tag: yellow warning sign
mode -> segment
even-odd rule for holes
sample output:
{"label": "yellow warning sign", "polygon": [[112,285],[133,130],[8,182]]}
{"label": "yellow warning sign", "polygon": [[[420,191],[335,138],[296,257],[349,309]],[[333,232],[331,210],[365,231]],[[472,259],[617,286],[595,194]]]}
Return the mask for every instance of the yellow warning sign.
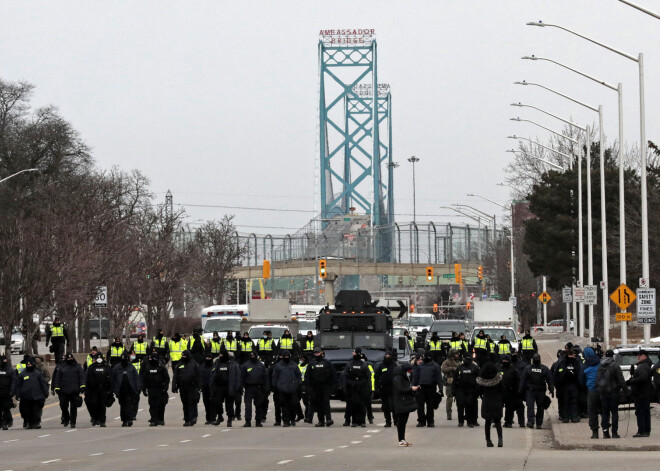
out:
{"label": "yellow warning sign", "polygon": [[622,284],[610,295],[610,299],[622,310],[625,310],[635,301],[636,297],[635,293],[628,287],[624,284]]}
{"label": "yellow warning sign", "polygon": [[616,321],[620,322],[625,321],[632,321],[632,313],[626,312],[622,313],[616,313]]}
{"label": "yellow warning sign", "polygon": [[543,304],[547,304],[551,299],[551,297],[548,293],[544,291],[544,292],[540,294],[539,298]]}

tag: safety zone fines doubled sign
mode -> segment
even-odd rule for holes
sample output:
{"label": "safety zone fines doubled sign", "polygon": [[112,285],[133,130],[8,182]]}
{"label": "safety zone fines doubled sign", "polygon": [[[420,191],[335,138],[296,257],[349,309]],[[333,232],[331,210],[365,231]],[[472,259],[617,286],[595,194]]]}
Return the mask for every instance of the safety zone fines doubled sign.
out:
{"label": "safety zone fines doubled sign", "polygon": [[656,324],[656,292],[655,288],[639,288],[637,291],[637,324]]}

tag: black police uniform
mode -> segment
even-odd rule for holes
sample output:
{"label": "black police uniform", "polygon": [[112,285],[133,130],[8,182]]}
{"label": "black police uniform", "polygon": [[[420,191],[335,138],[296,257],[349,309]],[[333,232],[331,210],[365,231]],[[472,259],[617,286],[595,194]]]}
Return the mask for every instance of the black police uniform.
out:
{"label": "black police uniform", "polygon": [[[539,361],[526,366],[521,377],[519,391],[525,394],[525,398],[527,410],[527,427],[532,428],[536,418],[536,427],[541,428],[544,417],[544,413],[543,402],[545,397],[546,387],[554,394],[554,388],[549,369]],[[534,408],[536,406],[536,415]]]}
{"label": "black police uniform", "polygon": [[214,364],[213,378],[212,382],[213,388],[212,394],[214,403],[219,417],[216,421],[218,424],[223,421],[223,405],[227,416],[227,425],[231,426],[236,416],[234,407],[236,395],[241,386],[241,377],[240,368],[237,363],[229,358],[227,352],[223,349],[219,357]]}
{"label": "black police uniform", "polygon": [[242,375],[244,387],[245,417],[245,422],[248,427],[251,423],[253,412],[253,404],[255,409],[255,414],[256,426],[261,426],[262,421],[266,414],[265,407],[269,389],[269,381],[268,372],[264,364],[255,357],[249,359],[242,367]]}
{"label": "black police uniform", "polygon": [[321,355],[313,357],[307,367],[306,374],[306,385],[309,396],[309,400],[312,410],[310,416],[313,420],[313,415],[317,413],[318,419],[318,426],[334,424],[331,417],[330,398],[336,386],[337,380],[337,374],[332,364]]}
{"label": "black police uniform", "polygon": [[201,380],[199,365],[191,358],[190,352],[185,351],[173,372],[172,392],[175,393],[179,392],[183,408],[184,422],[184,426],[190,426],[195,425],[198,415],[198,403],[200,398]]}
{"label": "black police uniform", "polygon": [[385,427],[391,427],[392,423],[393,407],[393,402],[392,393],[394,374],[394,369],[398,364],[391,356],[389,359],[385,359],[375,368],[375,382],[376,390],[381,400],[382,406],[382,410],[384,414],[385,422]]}
{"label": "black police uniform", "polygon": [[95,361],[87,368],[86,383],[86,390],[85,399],[92,423],[92,425],[99,425],[105,428],[106,416],[106,404],[112,394],[111,377],[111,370],[109,365],[104,362],[99,364]]}
{"label": "black police uniform", "polygon": [[152,356],[148,361],[144,363],[141,369],[142,385],[143,394],[148,396],[150,419],[150,426],[165,425],[164,418],[165,408],[169,399],[168,390],[170,382],[170,377],[166,368],[160,363],[160,359],[158,353],[156,356]]}
{"label": "black police uniform", "polygon": [[467,422],[468,426],[477,424],[477,386],[476,379],[480,374],[480,367],[468,358],[468,361],[458,366],[456,370],[453,384],[454,390],[454,395],[456,399],[458,415],[458,425],[463,426],[464,422]]}
{"label": "black police uniform", "polygon": [[200,375],[202,386],[202,399],[205,409],[205,423],[206,425],[215,423],[218,419],[218,409],[212,398],[213,384],[213,377],[214,367],[212,358],[205,358],[203,363],[200,366]]}
{"label": "black police uniform", "polygon": [[81,392],[85,392],[86,382],[85,374],[81,365],[71,356],[58,366],[53,376],[53,388],[58,395],[62,416],[62,424],[66,426],[70,423],[72,428],[76,426],[77,414],[77,405],[76,403]]}
{"label": "black police uniform", "polygon": [[[365,426],[366,408],[366,401],[369,399],[371,391],[370,372],[366,363],[359,358],[354,357],[348,363],[342,373],[341,379],[341,383],[345,396],[348,417],[352,420],[352,426]],[[349,425],[349,420],[347,419],[344,425]]]}
{"label": "black police uniform", "polygon": [[0,425],[4,431],[13,425],[11,410],[13,408],[12,393],[16,379],[16,375],[6,356],[0,356]]}
{"label": "black police uniform", "polygon": [[442,383],[442,379],[440,366],[436,362],[432,360],[430,355],[426,354],[423,361],[417,368],[413,370],[412,383],[413,386],[421,386],[416,395],[418,422],[419,427],[427,425],[430,427],[434,427],[434,408],[436,400],[436,393],[437,389]]}

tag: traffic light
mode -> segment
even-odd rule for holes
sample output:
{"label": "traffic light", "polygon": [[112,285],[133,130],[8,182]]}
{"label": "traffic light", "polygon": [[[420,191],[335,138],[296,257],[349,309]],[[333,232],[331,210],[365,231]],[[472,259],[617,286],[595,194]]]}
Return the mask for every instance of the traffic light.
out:
{"label": "traffic light", "polygon": [[320,260],[319,261],[319,274],[320,278],[324,279],[327,278],[327,271],[326,267],[327,261],[324,259]]}
{"label": "traffic light", "polygon": [[454,264],[455,277],[455,281],[458,285],[462,284],[462,265],[460,264]]}
{"label": "traffic light", "polygon": [[438,305],[439,304],[435,303],[433,305],[433,313],[437,313],[438,311]]}
{"label": "traffic light", "polygon": [[264,260],[263,263],[263,269],[262,278],[265,279],[269,279],[271,275],[271,265],[269,260]]}
{"label": "traffic light", "polygon": [[411,304],[410,307],[410,313],[414,313],[415,309],[415,305],[413,304]]}
{"label": "traffic light", "polygon": [[429,281],[433,281],[434,277],[433,272],[433,268],[432,266],[428,266],[427,268],[426,266],[426,280]]}
{"label": "traffic light", "polygon": [[483,280],[483,266],[479,266],[478,269],[478,276],[479,280]]}
{"label": "traffic light", "polygon": [[466,308],[467,306],[467,311],[469,311],[471,307],[471,302],[467,302]]}

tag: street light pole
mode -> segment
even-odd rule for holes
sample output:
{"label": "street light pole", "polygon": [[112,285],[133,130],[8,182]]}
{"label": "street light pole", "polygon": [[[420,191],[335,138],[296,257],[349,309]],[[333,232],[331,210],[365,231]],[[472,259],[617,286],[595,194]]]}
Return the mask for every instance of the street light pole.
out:
{"label": "street light pole", "polygon": [[28,169],[24,169],[0,180],[0,183],[2,183],[16,176],[25,172],[31,172],[38,171],[38,169],[36,168],[30,168]]}
{"label": "street light pole", "polygon": [[[564,27],[556,24],[547,24],[540,21],[538,22],[528,22],[527,25],[541,27],[554,27],[572,34],[635,62],[638,64],[639,78],[640,112],[640,157],[641,163],[640,168],[641,190],[641,221],[642,243],[642,279],[646,286],[650,286],[649,256],[648,241],[648,219],[647,196],[647,146],[645,126],[645,103],[644,80],[644,60],[643,53],[639,53],[637,57],[624,52]],[[651,326],[648,324],[644,324],[644,342],[649,344],[650,338]],[[650,11],[637,6],[631,2],[623,2],[653,16],[658,15]]]}
{"label": "street light pole", "polygon": [[413,164],[413,223],[417,222],[416,221],[416,192],[415,171],[415,163],[419,161],[420,159],[415,156],[411,156],[411,157],[407,159],[407,160]]}
{"label": "street light pole", "polygon": [[660,14],[645,8],[632,2],[628,0],[619,0],[619,1],[632,7],[647,14],[656,18],[656,19],[660,19]]}

